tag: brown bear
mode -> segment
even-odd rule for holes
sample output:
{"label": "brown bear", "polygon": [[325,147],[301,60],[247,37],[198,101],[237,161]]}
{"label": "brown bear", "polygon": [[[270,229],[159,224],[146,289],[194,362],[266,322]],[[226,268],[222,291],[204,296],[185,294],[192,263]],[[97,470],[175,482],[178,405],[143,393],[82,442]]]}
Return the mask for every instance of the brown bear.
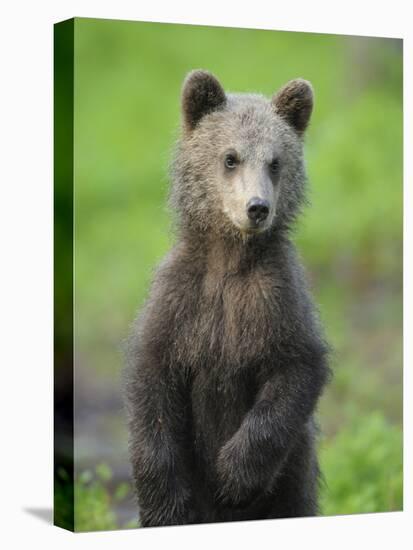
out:
{"label": "brown bear", "polygon": [[316,454],[313,412],[329,375],[328,350],[289,231],[305,199],[305,172],[303,158],[303,138],[313,107],[313,90],[307,80],[292,80],[270,99],[254,94],[227,94],[212,74],[200,70],[189,73],[184,83],[182,95],[183,128],[172,165],[171,203],[177,214],[177,241],[156,272],[148,301],[134,326],[127,350],[126,397],[130,435],[130,454],[142,526],[155,526],[251,519],[307,516],[316,515],[319,471]]}

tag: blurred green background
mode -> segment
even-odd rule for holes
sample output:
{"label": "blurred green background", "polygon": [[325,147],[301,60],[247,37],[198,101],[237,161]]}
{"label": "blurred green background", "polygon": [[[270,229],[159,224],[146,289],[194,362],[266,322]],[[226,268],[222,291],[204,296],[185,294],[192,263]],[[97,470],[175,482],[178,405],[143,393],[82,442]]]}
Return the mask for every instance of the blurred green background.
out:
{"label": "blurred green background", "polygon": [[269,96],[290,78],[303,77],[313,82],[316,98],[315,110],[307,137],[306,153],[312,204],[298,224],[295,239],[308,270],[312,286],[333,352],[334,379],[319,405],[319,420],[321,427],[320,456],[324,478],[321,502],[323,515],[398,510],[402,509],[402,44],[401,40],[87,19],[75,19],[75,295],[76,479],[75,494],[77,531],[138,526],[136,508],[130,486],[126,426],[120,392],[121,346],[134,316],[145,298],[153,269],[171,245],[170,219],[166,207],[169,155],[179,129],[180,88],[185,74],[195,68],[205,68],[216,74],[227,91],[260,92]]}

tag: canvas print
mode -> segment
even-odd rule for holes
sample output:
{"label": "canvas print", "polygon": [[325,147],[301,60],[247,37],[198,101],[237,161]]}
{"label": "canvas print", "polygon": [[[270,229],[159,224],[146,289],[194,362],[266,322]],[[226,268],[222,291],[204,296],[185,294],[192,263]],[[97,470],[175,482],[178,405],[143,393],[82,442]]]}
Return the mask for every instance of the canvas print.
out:
{"label": "canvas print", "polygon": [[55,24],[54,68],[55,232],[55,525],[75,531],[88,531],[395,511],[403,509],[402,420],[402,63],[402,40],[394,39],[78,18]]}

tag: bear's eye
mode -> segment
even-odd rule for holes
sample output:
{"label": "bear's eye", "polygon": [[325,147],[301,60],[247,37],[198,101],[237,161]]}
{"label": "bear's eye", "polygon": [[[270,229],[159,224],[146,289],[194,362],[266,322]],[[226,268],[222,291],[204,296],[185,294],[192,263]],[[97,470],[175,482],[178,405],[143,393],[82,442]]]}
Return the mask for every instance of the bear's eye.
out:
{"label": "bear's eye", "polygon": [[276,158],[272,160],[269,166],[270,168],[271,173],[275,174],[278,172],[279,168],[279,160],[280,159]]}
{"label": "bear's eye", "polygon": [[237,160],[235,156],[232,154],[227,154],[225,158],[225,164],[226,168],[230,169],[234,169],[235,168],[237,164]]}

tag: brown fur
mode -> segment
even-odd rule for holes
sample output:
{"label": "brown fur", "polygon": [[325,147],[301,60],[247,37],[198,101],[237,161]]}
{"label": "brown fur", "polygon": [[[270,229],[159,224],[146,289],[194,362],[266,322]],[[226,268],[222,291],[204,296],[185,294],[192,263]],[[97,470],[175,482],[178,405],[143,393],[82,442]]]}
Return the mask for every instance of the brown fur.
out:
{"label": "brown fur", "polygon": [[[126,393],[130,422],[131,458],[143,526],[308,515],[317,513],[317,466],[313,412],[328,375],[327,349],[305,282],[304,274],[288,233],[304,200],[305,176],[302,154],[302,132],[310,116],[304,81],[289,85],[271,101],[257,95],[225,95],[216,79],[202,70],[186,77],[183,93],[184,130],[173,161],[171,202],[177,213],[178,241],[156,272],[147,304],[136,323],[129,345]],[[251,226],[240,208],[236,224],[228,207],[233,199],[241,206],[240,186],[248,190],[252,178],[257,178],[256,190],[267,190],[273,217],[258,226]],[[239,160],[235,168],[224,168],[225,149],[235,150]],[[275,154],[280,161],[280,170],[270,171],[269,166]]]}

